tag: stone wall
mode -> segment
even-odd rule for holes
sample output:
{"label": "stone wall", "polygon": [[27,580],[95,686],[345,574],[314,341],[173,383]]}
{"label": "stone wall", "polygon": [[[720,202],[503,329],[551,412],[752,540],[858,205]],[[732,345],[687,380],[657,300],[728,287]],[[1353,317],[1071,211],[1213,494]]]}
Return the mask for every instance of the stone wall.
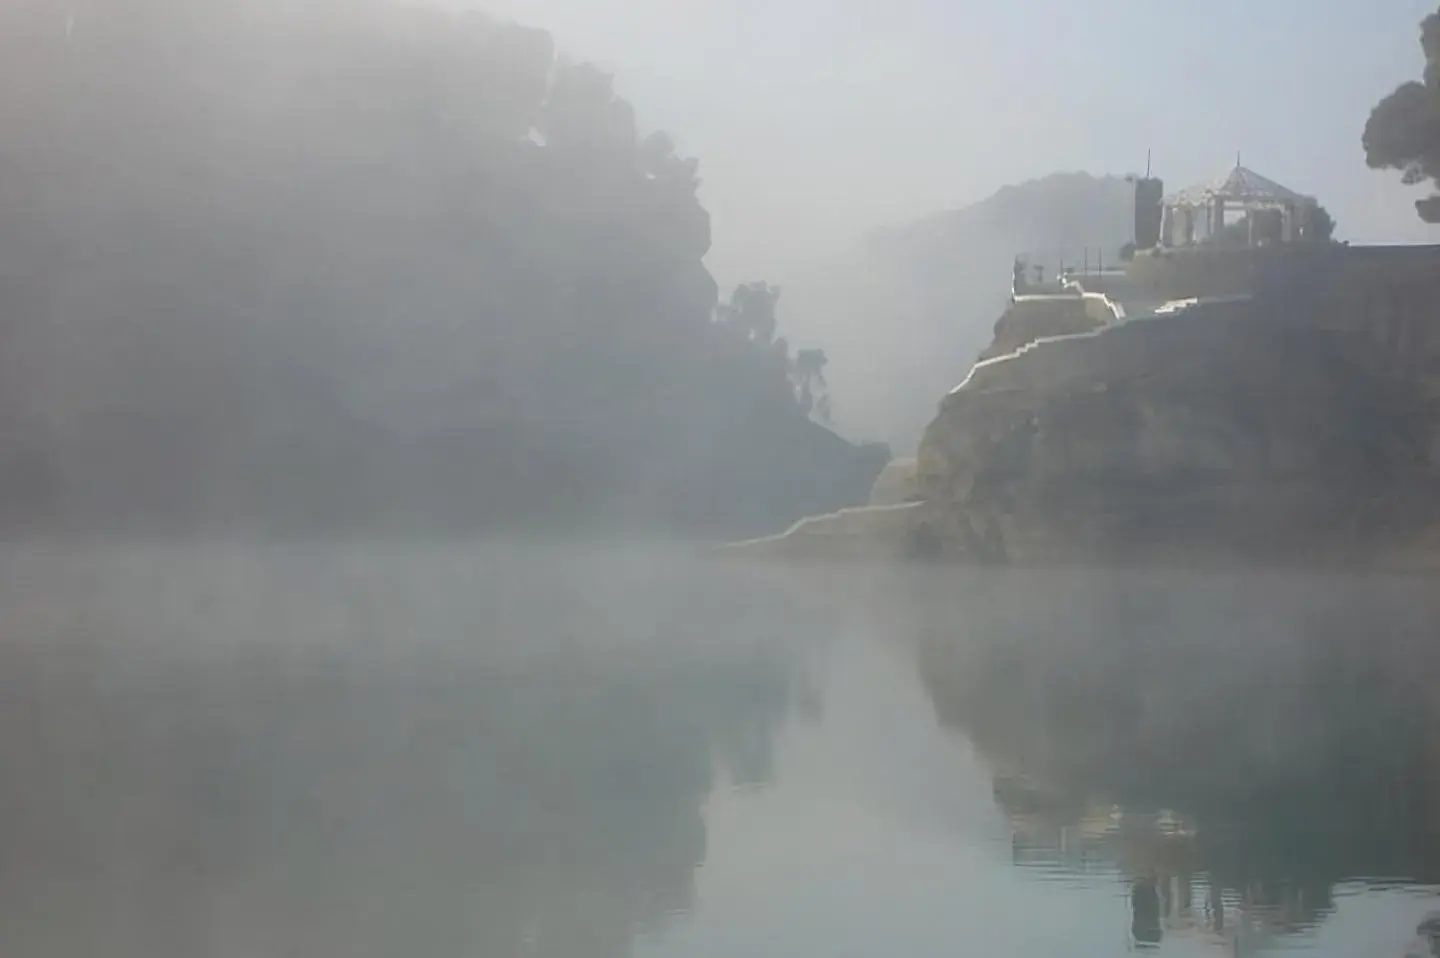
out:
{"label": "stone wall", "polygon": [[1130,280],[1136,289],[1159,301],[1204,297],[1226,296],[1253,292],[1267,259],[1274,258],[1270,251],[1264,250],[1193,247],[1139,252],[1127,267]]}

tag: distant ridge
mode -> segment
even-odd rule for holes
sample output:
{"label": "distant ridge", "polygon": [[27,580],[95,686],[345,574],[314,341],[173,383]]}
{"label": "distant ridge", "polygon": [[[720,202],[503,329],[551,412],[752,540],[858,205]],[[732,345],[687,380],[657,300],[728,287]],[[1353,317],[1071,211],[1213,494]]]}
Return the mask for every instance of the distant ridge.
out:
{"label": "distant ridge", "polygon": [[937,212],[904,225],[874,230],[848,255],[786,280],[785,323],[797,338],[824,342],[831,362],[827,370],[836,400],[837,420],[848,433],[886,439],[900,456],[913,450],[940,397],[961,379],[976,355],[991,339],[992,325],[1008,297],[1013,256],[1021,252],[1045,253],[1099,248],[1114,256],[1133,232],[1132,187],[1123,176],[1063,172],[1003,187],[980,202],[962,208]]}

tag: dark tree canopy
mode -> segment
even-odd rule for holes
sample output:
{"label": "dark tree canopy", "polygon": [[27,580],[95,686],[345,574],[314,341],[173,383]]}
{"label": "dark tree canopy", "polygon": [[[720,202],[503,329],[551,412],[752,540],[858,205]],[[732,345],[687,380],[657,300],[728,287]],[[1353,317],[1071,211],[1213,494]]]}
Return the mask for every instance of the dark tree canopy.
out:
{"label": "dark tree canopy", "polygon": [[1324,206],[1316,206],[1312,211],[1309,219],[1302,227],[1301,241],[1324,243],[1329,243],[1333,241],[1336,224],[1333,217]]}
{"label": "dark tree canopy", "polygon": [[[1427,62],[1422,80],[1405,83],[1381,101],[1373,110],[1364,130],[1363,141],[1367,162],[1371,168],[1400,170],[1405,184],[1436,183],[1440,178],[1440,12],[1427,16],[1421,25],[1421,45]],[[1440,222],[1440,193],[1416,201],[1417,211],[1422,219],[1431,223]]]}
{"label": "dark tree canopy", "polygon": [[[1214,241],[1219,245],[1242,249],[1254,242],[1283,243],[1283,228],[1280,210],[1251,210],[1236,221],[1226,226]],[[1301,243],[1325,244],[1332,243],[1336,225],[1332,216],[1324,206],[1314,205],[1299,223],[1294,240]]]}
{"label": "dark tree canopy", "polygon": [[165,520],[183,527],[253,523],[289,529],[383,524],[461,529],[508,523],[657,522],[721,532],[760,531],[863,497],[877,459],[811,422],[791,385],[788,346],[777,339],[776,290],[756,283],[717,312],[717,287],[702,263],[710,244],[710,218],[697,199],[698,167],[665,133],[644,134],[607,73],[558,57],[549,34],[480,17],[374,2],[140,0],[125,4],[77,3],[70,21],[50,3],[19,3],[0,14],[0,524],[104,526]]}

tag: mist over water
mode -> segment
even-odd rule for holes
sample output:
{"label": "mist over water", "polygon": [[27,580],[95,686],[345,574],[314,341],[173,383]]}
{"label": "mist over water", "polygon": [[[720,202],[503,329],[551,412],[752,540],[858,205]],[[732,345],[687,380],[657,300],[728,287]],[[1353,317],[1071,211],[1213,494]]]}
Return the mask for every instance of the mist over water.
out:
{"label": "mist over water", "polygon": [[[864,502],[893,452],[905,456],[993,332],[1017,252],[1117,251],[1135,232],[1131,169],[1157,132],[1109,128],[1170,85],[1085,69],[1080,53],[1126,68],[1196,29],[1162,4],[1145,13],[899,2],[877,21],[816,6],[666,2],[393,3],[382,0],[10,0],[0,3],[0,954],[8,958],[394,958],[691,958],[937,955],[1440,954],[1416,929],[1440,908],[1440,600],[1422,579],[745,563],[706,559],[694,542],[749,538]],[[1179,110],[1154,110],[1179,144],[1203,132],[1204,98],[1279,156],[1277,176],[1344,153],[1380,90],[1322,91],[1296,77],[1345,82],[1395,60],[1381,16],[1249,17],[1248,50]],[[1334,206],[1364,236],[1391,215],[1353,184]],[[1410,162],[1408,123],[1388,128],[1407,178],[1440,165]],[[1059,143],[1095,172],[1051,176]],[[1348,69],[1312,69],[1343,39]],[[1182,178],[1210,170],[1198,157],[1167,160]],[[618,39],[633,24],[665,57]],[[1149,31],[1119,57],[1122,27]],[[1257,63],[1286,82],[1254,84]],[[1086,104],[1063,94],[1084,75]]]}
{"label": "mist over water", "polygon": [[3,653],[0,944],[8,955],[624,955],[1052,953],[1118,954],[1137,941],[1173,954],[1257,954],[1278,946],[1321,954],[1402,954],[1440,879],[1433,603],[1423,582],[1302,577],[782,568],[707,562],[666,550],[372,545],[263,547],[7,547],[0,559]]}

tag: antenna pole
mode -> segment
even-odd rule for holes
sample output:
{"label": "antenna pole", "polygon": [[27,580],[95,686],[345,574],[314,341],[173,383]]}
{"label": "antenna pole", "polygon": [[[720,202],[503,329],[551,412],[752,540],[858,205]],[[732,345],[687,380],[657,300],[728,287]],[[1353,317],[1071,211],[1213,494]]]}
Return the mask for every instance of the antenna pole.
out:
{"label": "antenna pole", "polygon": [[1148,149],[1147,151],[1146,179],[1151,179],[1151,164],[1152,150]]}

